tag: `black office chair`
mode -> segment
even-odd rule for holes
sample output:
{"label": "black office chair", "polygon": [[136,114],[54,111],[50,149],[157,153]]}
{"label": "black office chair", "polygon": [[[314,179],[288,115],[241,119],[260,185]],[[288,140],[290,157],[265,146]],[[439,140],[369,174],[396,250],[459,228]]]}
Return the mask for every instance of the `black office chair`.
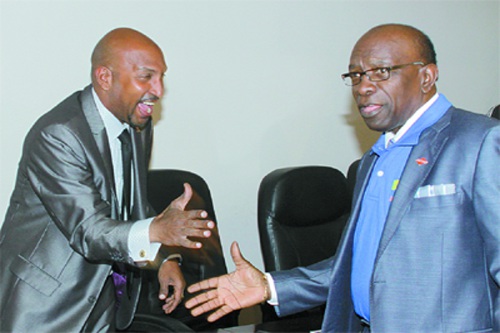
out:
{"label": "black office chair", "polygon": [[358,160],[353,161],[350,165],[347,172],[347,183],[349,194],[352,202],[352,200],[357,174],[357,172],[361,159],[356,159]]}
{"label": "black office chair", "polygon": [[488,113],[490,117],[495,118],[500,120],[500,104],[490,109],[490,111]]}
{"label": "black office chair", "polygon": [[[215,331],[219,328],[237,326],[238,312],[230,314],[213,323],[208,323],[205,316],[193,317],[182,303],[169,315],[165,315],[161,307],[163,303],[158,298],[159,285],[157,277],[157,271],[144,270],[142,288],[137,312],[129,332],[187,332],[191,330],[207,332]],[[157,212],[161,212],[176,198],[184,192],[183,183],[189,183],[195,192],[186,209],[204,209],[212,220],[217,223],[211,195],[207,184],[200,176],[188,171],[166,169],[164,170],[150,170],[148,176],[148,198],[150,203]],[[215,228],[210,239],[199,239],[203,244],[202,249],[196,250],[177,247],[172,249],[173,252],[180,253],[183,258],[181,269],[188,286],[193,283],[212,277],[228,273],[224,258],[217,228]],[[186,292],[186,300],[192,296]]]}
{"label": "black office chair", "polygon": [[[346,178],[340,171],[330,167],[322,166],[304,166],[279,169],[268,174],[261,182],[258,195],[258,227],[265,270],[270,271],[290,269],[299,266],[305,266],[315,263],[332,256],[335,252],[350,211],[351,196],[347,184]],[[278,319],[273,309],[267,305],[262,305],[263,321],[270,321]],[[309,312],[293,316],[308,316]],[[323,307],[312,312],[323,311]]]}

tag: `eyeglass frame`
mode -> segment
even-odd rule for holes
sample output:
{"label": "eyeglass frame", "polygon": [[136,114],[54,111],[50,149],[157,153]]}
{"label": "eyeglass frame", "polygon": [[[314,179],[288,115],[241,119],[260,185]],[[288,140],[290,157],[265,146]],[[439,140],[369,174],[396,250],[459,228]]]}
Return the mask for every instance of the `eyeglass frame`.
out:
{"label": "eyeglass frame", "polygon": [[[350,72],[341,74],[341,78],[342,78],[346,86],[354,86],[359,85],[362,81],[362,77],[365,76],[372,82],[379,82],[388,80],[391,76],[391,71],[403,68],[408,66],[417,65],[426,66],[425,62],[419,61],[415,62],[403,64],[391,66],[387,66],[377,67],[366,70],[362,72]],[[367,73],[376,71],[377,70],[387,70],[387,78],[381,79],[372,80],[372,77]],[[348,84],[346,80],[349,77],[352,81],[354,73],[356,75],[355,78],[359,78],[359,82],[354,84]]]}

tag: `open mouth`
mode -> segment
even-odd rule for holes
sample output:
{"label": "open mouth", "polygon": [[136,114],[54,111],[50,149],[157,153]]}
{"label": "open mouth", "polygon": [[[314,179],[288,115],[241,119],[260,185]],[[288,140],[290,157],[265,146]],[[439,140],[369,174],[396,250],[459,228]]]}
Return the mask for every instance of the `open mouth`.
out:
{"label": "open mouth", "polygon": [[148,117],[151,116],[154,108],[155,102],[149,101],[143,101],[138,104],[138,108],[140,115],[144,117]]}

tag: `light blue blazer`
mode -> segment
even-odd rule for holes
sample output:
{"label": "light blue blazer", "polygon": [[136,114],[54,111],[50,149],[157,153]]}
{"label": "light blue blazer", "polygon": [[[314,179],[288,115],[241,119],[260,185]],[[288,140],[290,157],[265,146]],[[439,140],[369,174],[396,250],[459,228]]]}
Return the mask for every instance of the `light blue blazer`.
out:
{"label": "light blue blazer", "polygon": [[[499,121],[451,107],[437,123],[423,132],[419,143],[411,153],[389,212],[376,258],[370,288],[371,328],[372,332],[500,332],[500,125]],[[377,156],[367,153],[363,157],[358,170],[351,217],[346,227],[335,256],[310,267],[272,273],[278,293],[280,315],[291,314],[326,302],[327,306],[321,332],[347,332],[361,330],[360,322],[354,312],[351,297],[351,266],[353,238],[363,193]],[[416,163],[418,158],[425,158],[428,164]]]}

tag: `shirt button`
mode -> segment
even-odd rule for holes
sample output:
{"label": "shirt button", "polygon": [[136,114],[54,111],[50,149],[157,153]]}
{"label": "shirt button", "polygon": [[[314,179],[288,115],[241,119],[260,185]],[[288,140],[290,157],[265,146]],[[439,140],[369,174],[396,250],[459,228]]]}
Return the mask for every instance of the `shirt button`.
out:
{"label": "shirt button", "polygon": [[381,170],[377,172],[377,176],[380,177],[382,177],[384,174],[385,173]]}
{"label": "shirt button", "polygon": [[142,259],[143,258],[146,256],[146,251],[145,250],[141,250],[139,253],[139,255]]}

